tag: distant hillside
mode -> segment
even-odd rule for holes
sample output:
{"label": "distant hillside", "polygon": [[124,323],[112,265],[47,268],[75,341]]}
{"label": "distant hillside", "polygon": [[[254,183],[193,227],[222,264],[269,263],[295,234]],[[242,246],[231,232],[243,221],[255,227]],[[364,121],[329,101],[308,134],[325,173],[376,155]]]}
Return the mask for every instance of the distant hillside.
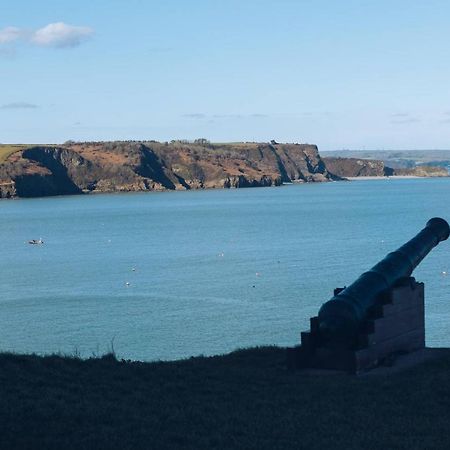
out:
{"label": "distant hillside", "polygon": [[325,151],[321,152],[322,156],[364,159],[374,159],[383,161],[389,167],[394,168],[410,168],[423,165],[438,166],[448,168],[450,167],[450,150],[337,150],[335,151]]}
{"label": "distant hillside", "polygon": [[422,165],[411,168],[400,168],[394,169],[394,175],[399,176],[408,176],[429,177],[448,177],[449,173],[447,169],[443,167],[427,165]]}
{"label": "distant hillside", "polygon": [[328,171],[315,145],[301,144],[250,143],[212,144],[205,140],[198,140],[194,142],[178,141],[162,143],[154,141],[138,142],[91,142],[79,143],[69,142],[61,146],[43,146],[15,147],[11,146],[0,148],[3,159],[0,163],[0,198],[27,197],[89,193],[94,192],[142,191],[189,189],[276,186],[286,182],[319,182],[340,179]]}
{"label": "distant hillside", "polygon": [[343,178],[373,176],[381,177],[384,176],[405,176],[428,177],[445,177],[449,175],[448,170],[443,167],[427,165],[422,165],[405,168],[394,168],[386,166],[384,161],[379,160],[356,158],[330,157],[324,157],[323,160],[329,172]]}

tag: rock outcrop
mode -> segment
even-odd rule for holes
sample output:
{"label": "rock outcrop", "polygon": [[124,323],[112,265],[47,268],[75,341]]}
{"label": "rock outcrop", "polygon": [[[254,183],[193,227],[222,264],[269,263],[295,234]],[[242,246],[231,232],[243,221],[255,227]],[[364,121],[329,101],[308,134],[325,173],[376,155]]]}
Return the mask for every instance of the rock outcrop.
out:
{"label": "rock outcrop", "polygon": [[147,142],[123,142],[73,143],[62,146],[34,146],[12,154],[0,167],[0,198],[27,197],[76,194],[95,192],[140,191],[215,188],[232,188],[274,186],[289,182],[319,182],[340,179],[330,172],[319,154],[316,146],[302,144],[252,143],[220,144],[179,142],[163,143],[151,141]]}
{"label": "rock outcrop", "polygon": [[393,169],[385,166],[382,160],[375,160],[351,158],[331,157],[325,157],[323,160],[327,168],[330,172],[343,178],[365,176],[390,176],[394,174]]}
{"label": "rock outcrop", "polygon": [[17,194],[14,181],[9,181],[11,182],[0,182],[0,198],[13,198],[17,196]]}

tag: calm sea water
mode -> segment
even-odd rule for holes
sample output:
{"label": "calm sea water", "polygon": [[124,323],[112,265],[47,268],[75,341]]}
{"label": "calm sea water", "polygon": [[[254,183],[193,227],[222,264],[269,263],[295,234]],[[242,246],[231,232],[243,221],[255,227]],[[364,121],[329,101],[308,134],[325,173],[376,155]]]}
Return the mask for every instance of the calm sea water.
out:
{"label": "calm sea water", "polygon": [[[0,272],[0,350],[45,353],[58,352],[88,356],[108,351],[112,341],[119,357],[145,360],[174,359],[203,354],[218,354],[244,347],[269,344],[296,345],[301,331],[307,329],[309,317],[316,314],[321,304],[330,298],[334,288],[350,284],[358,275],[417,233],[432,216],[450,217],[450,179],[402,179],[296,185],[273,188],[61,197],[0,202],[1,249]],[[426,282],[426,310],[427,344],[431,346],[450,346],[450,274],[450,242],[445,242],[432,251],[415,272],[416,279]],[[41,238],[46,242],[41,246],[27,245],[26,240]]]}

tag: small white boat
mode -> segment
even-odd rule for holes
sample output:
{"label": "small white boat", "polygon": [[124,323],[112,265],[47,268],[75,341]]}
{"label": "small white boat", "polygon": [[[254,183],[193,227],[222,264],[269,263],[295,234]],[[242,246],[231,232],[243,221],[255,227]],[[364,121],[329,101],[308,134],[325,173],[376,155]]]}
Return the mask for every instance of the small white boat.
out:
{"label": "small white boat", "polygon": [[29,244],[34,245],[40,245],[44,244],[44,240],[43,242],[42,238],[37,239],[39,240],[33,239],[28,241]]}

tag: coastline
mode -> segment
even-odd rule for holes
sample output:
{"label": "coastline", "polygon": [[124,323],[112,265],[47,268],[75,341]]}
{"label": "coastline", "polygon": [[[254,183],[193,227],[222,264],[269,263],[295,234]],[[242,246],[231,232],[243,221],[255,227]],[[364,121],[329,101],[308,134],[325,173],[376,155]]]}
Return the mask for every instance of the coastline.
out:
{"label": "coastline", "polygon": [[[145,189],[135,190],[120,190],[92,191],[84,190],[81,192],[74,194],[61,193],[59,194],[32,196],[0,196],[0,201],[9,200],[38,199],[42,198],[55,197],[91,196],[122,194],[147,193],[165,193],[206,191],[242,189],[263,188],[276,188],[307,184],[317,184],[322,182],[309,182],[301,180],[297,180],[290,182],[284,182],[279,185],[275,184],[267,186],[264,185],[260,186],[227,188],[225,187],[213,187],[211,186],[199,188],[183,189],[173,189],[149,190]],[[400,175],[398,176],[370,176],[348,177],[337,180],[325,182],[325,184],[330,183],[354,181],[362,181],[381,180],[388,181],[392,179],[417,179],[440,178],[444,177],[435,177],[431,176],[423,177],[408,175]],[[0,183],[0,186],[9,186],[11,183]]]}
{"label": "coastline", "polygon": [[401,179],[409,179],[430,178],[436,178],[434,177],[423,177],[411,175],[395,175],[391,176],[366,176],[350,177],[346,177],[347,180],[352,181],[356,181],[375,180],[380,180]]}
{"label": "coastline", "polygon": [[217,144],[206,142],[173,141],[169,142],[145,141],[113,141],[109,142],[73,142],[59,146],[53,145],[31,145],[11,152],[11,146],[0,145],[0,186],[0,199],[49,197],[49,196],[148,191],[155,192],[183,190],[265,187],[302,183],[340,181],[352,181],[424,178],[438,176],[448,176],[448,171],[438,168],[397,173],[392,169],[386,171],[382,161],[366,161],[341,158],[321,158],[316,145],[268,142],[246,142],[227,144]]}

